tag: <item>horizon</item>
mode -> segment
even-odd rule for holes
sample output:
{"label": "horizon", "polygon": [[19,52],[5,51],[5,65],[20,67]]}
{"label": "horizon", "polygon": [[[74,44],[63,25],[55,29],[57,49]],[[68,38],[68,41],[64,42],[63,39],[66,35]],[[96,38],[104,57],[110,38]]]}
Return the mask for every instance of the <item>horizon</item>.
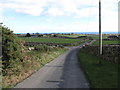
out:
{"label": "horizon", "polygon": [[[69,34],[69,33],[73,33],[73,34],[99,34],[99,32],[44,32],[44,33],[40,33],[40,32],[34,32],[34,35],[35,33],[39,33],[39,34],[52,34],[52,33],[59,33],[62,34],[63,33],[63,34]],[[119,32],[102,32],[102,34],[118,34]],[[14,34],[27,34],[27,33],[14,33]],[[30,33],[30,34],[33,34],[33,33]],[[28,32],[29,33],[29,32]]]}

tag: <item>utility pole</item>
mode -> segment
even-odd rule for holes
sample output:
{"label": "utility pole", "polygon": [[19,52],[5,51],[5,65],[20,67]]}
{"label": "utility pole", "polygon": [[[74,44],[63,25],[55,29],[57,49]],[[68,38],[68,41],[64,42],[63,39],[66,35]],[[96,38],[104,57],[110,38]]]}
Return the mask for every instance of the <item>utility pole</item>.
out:
{"label": "utility pole", "polygon": [[[99,54],[102,55],[102,38],[101,25],[101,0],[99,0]],[[101,61],[98,62],[101,64]]]}

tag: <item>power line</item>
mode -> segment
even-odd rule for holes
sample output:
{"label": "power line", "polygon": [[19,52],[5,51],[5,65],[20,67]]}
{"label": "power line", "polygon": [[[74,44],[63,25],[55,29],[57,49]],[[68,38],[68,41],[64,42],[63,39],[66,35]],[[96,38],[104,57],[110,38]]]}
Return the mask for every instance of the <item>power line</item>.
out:
{"label": "power line", "polygon": [[86,31],[88,30],[90,18],[92,10],[93,2],[93,0],[92,0],[90,10],[88,17],[88,21]]}

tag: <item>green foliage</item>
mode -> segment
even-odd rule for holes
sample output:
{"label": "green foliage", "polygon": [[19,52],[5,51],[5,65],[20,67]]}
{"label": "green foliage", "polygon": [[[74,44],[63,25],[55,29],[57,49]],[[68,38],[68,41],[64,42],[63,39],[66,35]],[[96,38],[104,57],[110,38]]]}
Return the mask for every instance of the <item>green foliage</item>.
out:
{"label": "green foliage", "polygon": [[[110,62],[108,62],[104,60],[103,60],[100,58],[94,55],[92,55],[87,51],[83,49],[82,49],[77,53],[79,54],[77,54],[80,61],[81,66],[83,69],[90,83],[90,88],[117,88],[118,86],[118,67],[117,65]],[[96,63],[100,60],[102,60],[102,64],[101,65]]]}
{"label": "green foliage", "polygon": [[31,37],[30,33],[28,33],[27,32],[26,37]]}
{"label": "green foliage", "polygon": [[38,50],[42,52],[46,51],[50,51],[51,50],[50,46],[44,45],[39,45],[35,47],[35,50]]}
{"label": "green foliage", "polygon": [[18,61],[22,60],[22,57],[20,51],[21,53],[21,45],[20,47],[18,39],[14,36],[13,31],[9,31],[11,30],[5,27],[1,26],[2,32],[2,56],[3,64],[4,68],[7,68],[10,64],[11,60],[12,61],[18,60],[16,61],[20,60]]}
{"label": "green foliage", "polygon": [[83,39],[69,39],[61,38],[57,38],[43,37],[34,37],[30,38],[26,37],[20,37],[20,39],[25,40],[27,42],[35,42],[48,43],[72,43],[79,42]]}
{"label": "green foliage", "polygon": [[45,52],[57,50],[61,48],[63,48],[63,46],[62,45],[54,46],[48,46],[44,44],[45,45],[41,45],[35,46],[35,50],[37,50],[41,52]]}

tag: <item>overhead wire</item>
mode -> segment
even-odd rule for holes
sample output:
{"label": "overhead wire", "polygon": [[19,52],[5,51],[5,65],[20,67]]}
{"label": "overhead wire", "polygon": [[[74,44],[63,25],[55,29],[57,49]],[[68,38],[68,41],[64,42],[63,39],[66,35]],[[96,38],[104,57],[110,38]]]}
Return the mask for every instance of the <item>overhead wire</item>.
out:
{"label": "overhead wire", "polygon": [[86,29],[87,32],[89,25],[89,23],[90,19],[92,10],[93,4],[93,0],[92,0],[91,4],[90,7],[91,5],[88,17],[88,21]]}

